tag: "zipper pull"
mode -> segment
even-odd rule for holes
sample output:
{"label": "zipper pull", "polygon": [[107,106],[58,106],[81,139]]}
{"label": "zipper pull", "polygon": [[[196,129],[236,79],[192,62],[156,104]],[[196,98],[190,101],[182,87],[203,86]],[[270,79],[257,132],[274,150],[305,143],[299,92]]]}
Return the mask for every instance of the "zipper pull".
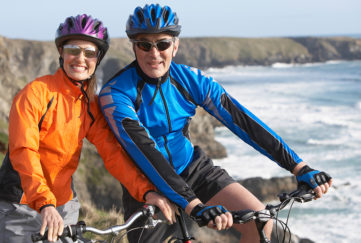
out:
{"label": "zipper pull", "polygon": [[158,79],[160,80],[158,80],[154,94],[149,104],[149,106],[152,104],[155,98],[157,93],[160,88],[160,84],[161,78]]}

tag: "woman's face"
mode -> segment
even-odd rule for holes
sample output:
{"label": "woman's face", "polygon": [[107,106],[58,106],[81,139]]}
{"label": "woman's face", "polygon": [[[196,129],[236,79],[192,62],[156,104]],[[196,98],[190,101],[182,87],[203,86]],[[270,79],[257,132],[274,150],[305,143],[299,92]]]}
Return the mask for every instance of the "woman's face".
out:
{"label": "woman's face", "polygon": [[[140,34],[136,36],[135,41],[133,47],[138,63],[142,70],[145,74],[152,78],[158,78],[164,75],[168,70],[170,66],[172,59],[176,54],[178,49],[179,41],[174,39],[171,35],[160,33],[162,34]],[[170,42],[169,48],[162,50],[157,49],[155,46],[152,46],[148,52],[143,49],[139,47],[143,44],[142,41],[156,43],[163,40]]]}
{"label": "woman's face", "polygon": [[79,81],[88,79],[94,72],[96,67],[98,54],[98,50],[97,46],[93,43],[88,41],[80,40],[69,40],[61,49],[61,55],[64,61],[63,67],[68,76],[73,79]]}

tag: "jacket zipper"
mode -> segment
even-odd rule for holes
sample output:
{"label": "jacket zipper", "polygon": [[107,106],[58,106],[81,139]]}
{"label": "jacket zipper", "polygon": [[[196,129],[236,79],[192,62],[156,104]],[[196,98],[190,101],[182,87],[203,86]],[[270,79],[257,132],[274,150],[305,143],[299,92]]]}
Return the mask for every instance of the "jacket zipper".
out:
{"label": "jacket zipper", "polygon": [[[161,87],[160,80],[159,81],[159,91],[161,95],[161,97],[163,101],[164,106],[166,111],[168,123],[169,128],[169,132],[171,132],[172,128],[171,126],[171,122],[168,108],[163,92]],[[166,136],[163,136],[163,137],[165,141],[165,148],[167,152],[169,159],[170,163],[174,169],[173,161],[172,163],[172,158],[171,154],[167,145],[168,142]]]}
{"label": "jacket zipper", "polygon": [[159,91],[161,95],[163,101],[167,116],[168,124],[169,128],[169,132],[171,132],[172,129],[171,124],[169,112],[165,98],[161,87],[159,87]]}
{"label": "jacket zipper", "polygon": [[171,154],[167,145],[168,141],[167,142],[167,137],[165,136],[163,136],[164,140],[165,148],[167,152],[171,166],[174,168],[174,164],[173,163]]}

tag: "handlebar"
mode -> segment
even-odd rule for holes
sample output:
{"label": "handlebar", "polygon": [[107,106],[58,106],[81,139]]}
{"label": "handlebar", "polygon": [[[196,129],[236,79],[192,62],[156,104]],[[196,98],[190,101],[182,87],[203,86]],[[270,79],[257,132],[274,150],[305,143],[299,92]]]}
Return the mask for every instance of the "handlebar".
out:
{"label": "handlebar", "polygon": [[[278,195],[280,202],[276,205],[268,204],[265,209],[260,211],[248,210],[232,211],[233,221],[237,224],[243,224],[253,220],[264,225],[269,220],[276,217],[274,216],[287,205],[292,202],[296,201],[301,203],[311,201],[315,197],[315,193],[305,184],[299,185],[297,190],[289,193],[282,193]],[[128,229],[137,219],[143,216],[148,217],[148,221],[144,228],[154,228],[159,223],[165,222],[162,220],[153,219],[156,208],[151,205],[145,205],[136,211],[124,224],[113,226],[107,229],[103,230],[87,226],[82,220],[75,225],[69,225],[65,227],[63,233],[60,238],[70,237],[75,241],[82,238],[82,233],[89,232],[99,235],[106,235],[110,234],[117,235],[120,231]],[[40,233],[36,233],[31,236],[33,242],[35,242],[47,239],[47,230],[44,235],[40,235]]]}
{"label": "handlebar", "polygon": [[302,203],[311,201],[315,197],[315,193],[313,191],[308,185],[304,184],[300,184],[296,190],[289,193],[282,193],[278,195],[280,201],[281,202],[275,205],[271,204],[267,204],[265,209],[260,211],[246,210],[232,211],[233,221],[238,224],[243,224],[253,220],[256,220],[260,222],[266,222],[270,219],[275,217],[273,216],[278,215],[276,214],[290,203],[294,201]]}
{"label": "handlebar", "polygon": [[[243,210],[230,212],[232,213],[234,223],[243,224],[248,222],[254,219],[260,238],[260,242],[265,243],[269,243],[271,242],[267,237],[263,229],[268,221],[271,219],[275,219],[276,221],[280,223],[284,233],[283,238],[281,242],[285,242],[285,234],[287,230],[290,234],[290,231],[287,225],[288,217],[286,223],[278,219],[278,212],[284,208],[287,204],[291,203],[291,208],[294,201],[301,203],[311,201],[315,197],[315,193],[313,191],[308,185],[304,184],[299,184],[298,189],[290,193],[282,193],[278,195],[280,201],[281,202],[275,205],[271,204],[267,204],[264,210],[259,211],[249,210]],[[279,243],[279,235],[276,229],[277,239]],[[291,242],[291,236],[288,241]]]}
{"label": "handlebar", "polygon": [[[107,229],[103,230],[98,229],[93,227],[86,226],[86,225],[82,220],[75,225],[69,225],[65,227],[63,233],[59,238],[71,237],[74,241],[81,238],[83,233],[90,232],[99,235],[106,235],[110,234],[117,235],[120,231],[128,229],[137,219],[143,216],[148,217],[148,223],[143,227],[148,228],[153,228],[159,223],[163,222],[163,220],[159,220],[153,219],[155,212],[155,207],[151,205],[145,205],[136,211],[124,224],[120,225],[113,226]],[[32,234],[31,238],[33,242],[45,240],[48,238],[47,235],[47,231],[42,235],[39,233]]]}

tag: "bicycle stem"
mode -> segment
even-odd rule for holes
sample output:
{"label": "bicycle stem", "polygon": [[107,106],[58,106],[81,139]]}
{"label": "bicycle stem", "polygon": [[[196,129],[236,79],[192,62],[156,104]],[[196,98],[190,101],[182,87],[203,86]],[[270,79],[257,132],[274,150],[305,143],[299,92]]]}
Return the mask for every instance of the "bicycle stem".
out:
{"label": "bicycle stem", "polygon": [[178,210],[179,212],[179,216],[177,213],[176,216],[177,220],[181,229],[183,238],[181,240],[185,243],[191,243],[191,240],[194,239],[194,238],[190,236],[188,229],[187,229],[184,217],[183,212],[182,210]]}

